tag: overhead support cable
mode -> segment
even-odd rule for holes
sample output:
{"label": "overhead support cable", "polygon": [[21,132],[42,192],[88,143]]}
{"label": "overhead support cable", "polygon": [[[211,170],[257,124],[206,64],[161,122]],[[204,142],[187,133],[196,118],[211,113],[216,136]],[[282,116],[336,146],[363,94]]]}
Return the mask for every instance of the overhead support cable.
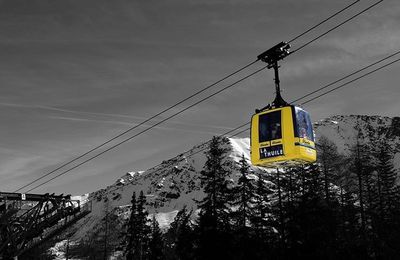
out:
{"label": "overhead support cable", "polygon": [[265,66],[251,73],[244,77],[225,87],[204,98],[181,110],[156,123],[134,135],[122,141],[91,157],[78,164],[73,167],[58,174],[46,181],[41,183],[26,191],[29,192],[39,187],[44,185],[57,178],[71,171],[88,162],[113,149],[146,132],[153,128],[178,115],[199,104],[216,95],[232,87],[258,73],[267,68],[267,66]]}
{"label": "overhead support cable", "polygon": [[386,60],[399,54],[400,54],[400,51],[398,51],[388,56],[370,64],[355,71],[339,79],[328,84],[309,93],[292,101],[291,103],[293,103],[297,102],[322,90],[327,88],[356,74],[369,68]]}
{"label": "overhead support cable", "polygon": [[310,32],[321,25],[338,15],[351,7],[357,3],[361,1],[359,0],[357,0],[342,9],[333,14],[327,18],[323,20],[315,25],[311,27],[302,33],[296,36],[287,42],[290,43],[296,40],[302,36]]}
{"label": "overhead support cable", "polygon": [[350,84],[367,76],[385,68],[396,63],[400,61],[400,59],[397,59],[389,63],[379,67],[356,78],[351,80],[336,87],[317,96],[310,99],[306,101],[301,104],[302,105],[306,104],[321,97],[330,93],[334,91],[344,87]]}
{"label": "overhead support cable", "polygon": [[70,160],[53,170],[36,179],[21,187],[13,192],[17,192],[44,178],[72,163],[80,159],[106,145],[133,130],[145,124],[159,116],[169,111],[187,101],[198,95],[211,88],[232,76],[246,69],[257,62],[259,60],[254,60],[256,61],[251,62],[244,66],[231,73],[217,81],[194,93],[178,102],[163,110],[145,120],[138,124],[124,131],[112,138],[107,140],[99,145],[80,155],[71,160]]}
{"label": "overhead support cable", "polygon": [[316,37],[299,47],[290,53],[292,54],[300,50],[319,39],[331,32],[342,26],[352,20],[371,9],[379,4],[385,0],[381,0],[371,5],[354,15],[325,32]]}
{"label": "overhead support cable", "polygon": [[[306,104],[321,97],[346,86],[369,75],[374,73],[385,68],[394,64],[400,61],[400,58],[379,67],[354,79],[340,85],[313,98],[306,101],[301,104],[302,105]],[[334,82],[338,82],[349,77],[357,72],[359,72],[390,58],[400,53],[400,50],[380,60],[369,65],[340,79]],[[250,122],[247,122],[235,128],[217,136],[220,137],[225,136],[250,124]],[[333,84],[333,82],[308,94],[295,100],[299,100],[310,95],[319,91],[320,90],[325,89],[329,84],[329,86]],[[186,155],[187,153],[189,157],[199,153],[207,149],[207,147],[200,149],[193,153],[189,154],[190,150],[182,153]],[[240,134],[250,130],[250,126],[244,129],[229,136],[230,137],[236,136]],[[207,141],[202,144],[203,146],[211,141]],[[119,188],[116,188],[108,192],[113,192]],[[152,167],[153,168],[162,165],[160,164]],[[133,182],[128,182],[131,183]]]}
{"label": "overhead support cable", "polygon": [[[60,166],[14,191],[15,192],[19,191],[50,175],[93,152],[131,131],[141,126],[160,115],[174,108],[188,100],[198,95],[236,74],[246,69],[257,62],[258,60],[253,61],[210,85],[200,90],[169,107],[163,110],[151,117],[108,140],[86,152]],[[179,114],[213,96],[259,72],[267,67],[266,66],[226,87],[214,93],[186,108],[162,120],[140,132],[116,144],[94,156],[90,157],[90,158],[59,174],[45,182],[30,189],[27,192],[31,191],[70,171],[99,156],[132,139]],[[384,0],[380,0],[380,1],[372,5],[326,32],[317,37],[295,50],[291,54],[301,49],[327,34],[370,9]],[[357,0],[315,25],[304,32],[293,38],[290,42],[295,40],[309,32],[341,13],[361,0]]]}
{"label": "overhead support cable", "polygon": [[[400,51],[398,51],[388,56],[370,64],[362,68],[343,77],[326,85],[311,92],[290,102],[293,103],[305,98],[322,90],[354,75],[371,67],[396,55],[400,54]],[[318,98],[323,96],[336,90],[344,87],[356,81],[385,68],[396,63],[400,61],[400,59],[396,59],[396,60],[381,66],[352,80],[351,80],[323,93],[316,97],[308,100],[299,105],[303,105],[308,103]],[[219,137],[227,135],[243,127],[247,126],[252,122],[247,122],[227,132],[219,135]],[[249,127],[245,129],[230,136],[231,137],[238,135],[251,129]],[[198,152],[194,153],[195,154]]]}

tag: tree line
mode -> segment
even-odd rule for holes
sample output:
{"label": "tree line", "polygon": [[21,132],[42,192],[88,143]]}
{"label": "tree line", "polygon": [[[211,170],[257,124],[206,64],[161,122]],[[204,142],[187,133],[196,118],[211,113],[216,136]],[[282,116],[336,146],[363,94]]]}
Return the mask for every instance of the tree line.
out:
{"label": "tree line", "polygon": [[[141,191],[138,197],[133,193],[131,214],[125,225],[123,236],[123,243],[120,247],[126,259],[155,260],[184,259],[293,259],[297,258],[320,259],[400,259],[400,196],[396,170],[393,164],[394,153],[386,139],[363,143],[364,139],[360,130],[355,141],[346,157],[339,153],[336,145],[325,137],[320,138],[317,146],[318,152],[318,163],[277,170],[273,173],[267,174],[263,171],[253,171],[244,157],[236,164],[229,157],[229,139],[214,137],[205,153],[207,160],[200,174],[201,183],[205,196],[197,202],[197,210],[184,208],[180,210],[167,231],[162,232],[154,216],[150,221],[146,206],[146,198]],[[233,172],[239,173],[238,181],[234,182],[230,179]]]}

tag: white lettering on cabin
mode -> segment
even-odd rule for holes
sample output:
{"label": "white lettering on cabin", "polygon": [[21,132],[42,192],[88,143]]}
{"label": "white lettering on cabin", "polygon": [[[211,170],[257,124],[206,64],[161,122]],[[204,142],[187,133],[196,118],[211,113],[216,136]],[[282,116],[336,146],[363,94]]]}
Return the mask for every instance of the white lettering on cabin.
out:
{"label": "white lettering on cabin", "polygon": [[274,147],[260,148],[260,157],[261,159],[266,158],[274,157],[284,155],[283,151],[282,146],[276,146]]}

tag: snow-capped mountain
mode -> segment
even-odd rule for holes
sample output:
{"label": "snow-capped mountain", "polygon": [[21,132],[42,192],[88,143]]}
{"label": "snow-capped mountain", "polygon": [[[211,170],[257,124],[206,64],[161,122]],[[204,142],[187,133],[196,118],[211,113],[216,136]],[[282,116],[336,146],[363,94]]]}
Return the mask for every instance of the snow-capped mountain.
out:
{"label": "snow-capped mountain", "polygon": [[[128,172],[120,178],[113,184],[104,189],[91,193],[87,199],[92,207],[92,212],[84,219],[78,222],[77,224],[85,222],[84,228],[80,228],[73,238],[78,238],[84,236],[88,231],[97,227],[104,214],[106,205],[109,209],[118,208],[121,215],[127,217],[129,212],[129,207],[133,191],[138,195],[140,191],[143,191],[147,200],[147,207],[150,214],[155,214],[160,226],[165,228],[172,222],[177,212],[185,206],[189,209],[196,209],[195,199],[201,199],[204,195],[200,183],[200,173],[206,160],[204,152],[208,144],[202,144],[192,148],[190,151],[165,161],[158,165],[145,171]],[[249,138],[232,138],[229,139],[231,151],[228,159],[238,163],[243,153],[249,161]],[[238,171],[234,171],[231,177],[232,182],[236,182],[239,177]],[[261,169],[255,168],[254,171],[266,171]],[[253,173],[250,178],[257,178]]]}
{"label": "snow-capped mountain", "polygon": [[349,153],[349,148],[356,143],[357,135],[360,131],[361,135],[360,142],[367,143],[377,144],[384,139],[392,148],[396,152],[394,162],[396,167],[400,169],[400,117],[387,117],[377,116],[355,115],[344,116],[338,115],[314,123],[314,129],[316,133],[317,144],[319,139],[322,135],[326,137],[337,145],[339,152],[345,154]]}
{"label": "snow-capped mountain", "polygon": [[[71,239],[76,240],[84,237],[90,231],[96,230],[105,213],[105,208],[116,211],[122,217],[129,217],[130,201],[134,191],[138,195],[141,190],[147,197],[147,208],[150,214],[155,214],[157,220],[162,228],[166,228],[173,220],[178,211],[185,206],[189,209],[196,209],[195,199],[200,200],[204,195],[200,183],[200,173],[206,160],[204,151],[207,147],[207,143],[194,147],[189,151],[167,160],[156,166],[144,171],[134,171],[126,173],[113,184],[104,189],[95,192],[84,198],[91,204],[92,212],[74,226],[75,232]],[[334,116],[315,123],[316,141],[323,135],[338,145],[339,152],[347,154],[350,146],[356,142],[356,137],[360,128],[364,142],[377,142],[385,137],[397,153],[395,157],[395,165],[400,168],[400,117],[393,118],[376,116],[352,116]],[[249,161],[249,138],[230,138],[227,144],[230,148],[229,160],[237,163],[243,154]],[[251,167],[254,174],[250,174],[250,178],[258,179],[255,173],[261,171],[266,174],[274,174],[258,167]],[[239,177],[237,169],[232,172],[231,181],[236,182]],[[273,189],[274,185],[271,181],[270,185]]]}

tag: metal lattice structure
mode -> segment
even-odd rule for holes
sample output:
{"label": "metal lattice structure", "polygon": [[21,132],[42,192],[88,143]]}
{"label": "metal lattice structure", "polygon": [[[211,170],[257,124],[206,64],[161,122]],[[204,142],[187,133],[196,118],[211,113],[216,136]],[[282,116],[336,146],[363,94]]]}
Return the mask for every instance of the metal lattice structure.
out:
{"label": "metal lattice structure", "polygon": [[49,239],[59,232],[89,213],[91,209],[87,205],[82,208],[79,201],[71,199],[71,195],[37,194],[29,194],[0,192],[0,259],[12,259],[34,247]]}

